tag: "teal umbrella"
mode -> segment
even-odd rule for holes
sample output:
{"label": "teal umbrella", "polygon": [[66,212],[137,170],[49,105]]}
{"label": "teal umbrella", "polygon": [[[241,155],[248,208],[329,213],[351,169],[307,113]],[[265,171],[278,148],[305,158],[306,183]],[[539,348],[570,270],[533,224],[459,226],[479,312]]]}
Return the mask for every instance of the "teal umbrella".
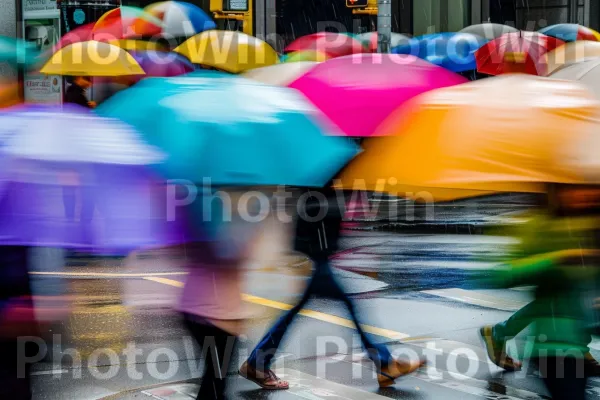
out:
{"label": "teal umbrella", "polygon": [[132,125],[145,135],[148,142],[162,148],[169,156],[161,168],[166,179],[183,179],[198,183],[210,181],[213,185],[235,186],[240,185],[282,185],[320,187],[326,184],[357,152],[356,146],[344,138],[330,136],[342,134],[309,101],[293,89],[266,85],[239,77],[214,71],[199,71],[186,76],[170,78],[149,78],[116,95],[97,108],[98,113],[120,119]]}
{"label": "teal umbrella", "polygon": [[0,62],[6,62],[11,64],[30,65],[37,63],[40,54],[35,45],[34,45],[23,40],[0,35]]}

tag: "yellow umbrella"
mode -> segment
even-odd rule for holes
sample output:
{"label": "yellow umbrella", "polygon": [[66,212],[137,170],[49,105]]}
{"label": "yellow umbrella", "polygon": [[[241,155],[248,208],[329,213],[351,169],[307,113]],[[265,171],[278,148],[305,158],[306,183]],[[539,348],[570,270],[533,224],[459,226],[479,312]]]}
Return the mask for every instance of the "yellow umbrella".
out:
{"label": "yellow umbrella", "polygon": [[70,44],[55,53],[39,72],[52,75],[93,76],[112,76],[135,75],[142,75],[146,74],[133,57],[125,50],[117,46],[105,42],[91,41]]}
{"label": "yellow umbrella", "polygon": [[322,62],[327,61],[330,57],[326,53],[318,51],[312,50],[306,50],[302,51],[298,51],[287,54],[284,56],[283,60],[285,63],[300,62],[308,62],[306,61],[315,62]]}
{"label": "yellow umbrella", "polygon": [[600,103],[581,85],[575,82],[556,80],[524,75],[508,75],[432,91],[417,98],[403,108],[391,114],[378,129],[380,134],[395,135],[366,140],[363,152],[341,174],[341,186],[347,189],[358,189],[380,191],[421,200],[447,200],[499,192],[543,192],[547,182],[568,183],[585,183],[600,170],[596,147],[600,137]]}
{"label": "yellow umbrella", "polygon": [[157,43],[143,40],[129,39],[119,39],[107,41],[108,43],[119,47],[125,50],[132,51],[163,51],[167,50],[166,46],[161,45]]}
{"label": "yellow umbrella", "polygon": [[590,41],[577,41],[567,43],[550,52],[546,53],[544,57],[547,64],[547,71],[546,75],[548,76],[568,65],[585,61],[594,58],[600,57],[600,42]]}
{"label": "yellow umbrella", "polygon": [[255,68],[271,65],[278,63],[278,56],[275,50],[267,43],[257,38],[235,31],[209,30],[193,36],[178,47],[174,51],[179,53],[190,59],[192,63],[212,67],[232,73],[238,73]]}

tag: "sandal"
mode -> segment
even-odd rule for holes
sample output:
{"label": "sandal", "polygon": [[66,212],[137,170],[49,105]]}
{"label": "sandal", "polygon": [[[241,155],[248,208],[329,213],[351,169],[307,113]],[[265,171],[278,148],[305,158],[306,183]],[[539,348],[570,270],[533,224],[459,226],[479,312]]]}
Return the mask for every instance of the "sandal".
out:
{"label": "sandal", "polygon": [[239,373],[241,376],[255,383],[265,390],[289,390],[289,382],[280,380],[276,375],[271,369],[266,370],[265,372],[259,371],[254,368],[250,366],[245,362],[240,368]]}
{"label": "sandal", "polygon": [[380,388],[388,387],[394,385],[396,379],[410,374],[416,371],[426,365],[426,361],[423,359],[415,361],[410,361],[394,360],[387,366],[379,371],[377,377]]}
{"label": "sandal", "polygon": [[488,356],[493,363],[504,370],[512,372],[521,370],[522,364],[506,354],[504,347],[504,343],[499,343],[493,336],[493,326],[485,326],[480,329],[480,334],[487,352]]}

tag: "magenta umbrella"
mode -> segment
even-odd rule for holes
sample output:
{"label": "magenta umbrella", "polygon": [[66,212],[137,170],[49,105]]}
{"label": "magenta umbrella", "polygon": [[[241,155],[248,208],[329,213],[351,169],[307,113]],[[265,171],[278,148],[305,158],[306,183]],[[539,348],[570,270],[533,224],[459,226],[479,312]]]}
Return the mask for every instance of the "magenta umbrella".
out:
{"label": "magenta umbrella", "polygon": [[316,65],[288,85],[300,91],[328,116],[347,136],[358,137],[368,137],[374,135],[379,124],[393,111],[407,101],[420,94],[435,89],[465,83],[466,79],[452,72],[411,55],[381,54],[358,54],[332,59]]}

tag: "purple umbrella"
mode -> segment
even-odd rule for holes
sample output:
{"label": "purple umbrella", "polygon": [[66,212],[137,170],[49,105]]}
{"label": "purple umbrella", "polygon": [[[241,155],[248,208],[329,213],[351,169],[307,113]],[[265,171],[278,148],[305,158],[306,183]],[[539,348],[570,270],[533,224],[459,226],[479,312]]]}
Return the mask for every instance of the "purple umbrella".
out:
{"label": "purple umbrella", "polygon": [[179,54],[172,52],[166,52],[152,50],[148,51],[133,51],[130,53],[135,59],[146,73],[146,76],[135,77],[141,79],[144,77],[169,77],[181,75],[194,71],[195,69],[194,65],[185,57]]}
{"label": "purple umbrella", "polygon": [[166,222],[165,185],[146,166],[162,162],[163,154],[140,139],[135,130],[120,121],[97,116],[77,106],[54,107],[40,106],[25,106],[0,114],[0,245],[17,245],[63,247],[96,252],[125,253],[136,248],[180,243],[186,239],[177,226],[177,222]]}

